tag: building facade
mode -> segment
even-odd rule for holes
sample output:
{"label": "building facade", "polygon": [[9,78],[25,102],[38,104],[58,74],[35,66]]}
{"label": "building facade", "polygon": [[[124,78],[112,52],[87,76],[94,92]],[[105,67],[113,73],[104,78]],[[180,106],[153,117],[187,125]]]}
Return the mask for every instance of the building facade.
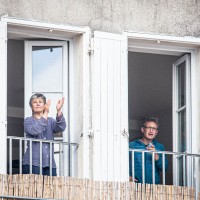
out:
{"label": "building facade", "polygon": [[[68,124],[68,128],[60,139],[66,142],[75,142],[79,144],[78,148],[66,152],[74,157],[70,161],[70,172],[72,176],[112,181],[128,180],[128,141],[140,136],[139,130],[142,118],[147,115],[153,115],[159,117],[161,121],[160,133],[157,138],[166,146],[167,151],[194,153],[200,154],[198,142],[200,138],[199,127],[199,89],[200,62],[199,15],[200,5],[198,1],[181,1],[165,0],[152,2],[148,0],[120,1],[68,1],[64,0],[56,1],[4,1],[0,1],[0,48],[1,56],[0,65],[1,78],[0,83],[1,103],[0,126],[1,134],[0,147],[2,154],[2,164],[0,168],[0,173],[7,173],[7,165],[9,157],[7,153],[7,136],[14,136],[23,137],[23,118],[32,114],[28,104],[30,95],[36,92],[42,92],[52,99],[52,104],[59,98],[64,96],[66,100],[64,111]],[[177,164],[171,171],[169,177],[173,177],[179,172],[181,167]],[[51,115],[55,115],[52,108]],[[197,169],[196,175],[200,174]]]}

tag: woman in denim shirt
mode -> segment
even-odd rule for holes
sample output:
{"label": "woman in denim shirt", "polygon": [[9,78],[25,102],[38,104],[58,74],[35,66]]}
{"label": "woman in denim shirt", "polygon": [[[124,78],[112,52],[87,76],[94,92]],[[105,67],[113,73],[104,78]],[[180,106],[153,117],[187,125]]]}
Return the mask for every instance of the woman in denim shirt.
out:
{"label": "woman in denim shirt", "polygon": [[[37,139],[50,140],[54,140],[54,133],[62,132],[66,129],[66,124],[65,119],[61,111],[64,103],[64,98],[58,101],[56,107],[57,113],[56,120],[48,116],[51,101],[49,99],[46,103],[46,97],[42,94],[37,93],[32,95],[29,103],[32,110],[32,117],[27,117],[24,121],[24,129],[27,138]],[[40,142],[32,142],[32,174],[40,174]],[[42,175],[50,175],[50,143],[42,143]],[[23,158],[22,167],[23,174],[29,174],[30,164],[30,146],[28,141],[27,143],[27,149],[25,154]],[[52,144],[52,175],[56,177],[56,164],[54,158],[54,149]]]}
{"label": "woman in denim shirt", "polygon": [[[158,119],[153,117],[148,117],[150,118],[146,118],[141,129],[143,136],[142,138],[136,140],[129,143],[129,148],[136,149],[158,151],[165,151],[164,146],[155,140],[156,134],[157,136],[159,126]],[[138,152],[134,152],[134,176],[135,174],[134,180],[135,182],[142,183],[142,153]],[[145,161],[144,165],[145,173],[145,183],[153,184],[152,175],[152,154],[150,153],[145,153]],[[156,153],[155,156],[155,184],[159,184],[160,182],[160,176],[159,174],[162,170],[162,155]],[[131,182],[133,180],[132,175],[132,160],[131,151],[129,154],[129,173]],[[167,170],[168,166],[168,162],[166,158],[165,159],[165,170]]]}

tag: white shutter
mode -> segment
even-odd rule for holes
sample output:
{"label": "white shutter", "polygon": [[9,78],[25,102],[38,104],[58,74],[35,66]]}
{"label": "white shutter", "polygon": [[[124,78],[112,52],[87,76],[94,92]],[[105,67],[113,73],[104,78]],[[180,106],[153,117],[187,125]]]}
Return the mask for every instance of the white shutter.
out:
{"label": "white shutter", "polygon": [[123,181],[128,180],[128,107],[128,85],[127,56],[127,40],[125,36],[115,34],[98,32],[94,32],[94,54],[92,76],[92,124],[94,132],[93,143],[93,176],[94,180],[119,181]]}
{"label": "white shutter", "polygon": [[1,74],[0,83],[0,92],[1,96],[0,101],[1,108],[0,117],[0,147],[1,157],[0,174],[6,174],[7,172],[7,23],[2,21],[0,21],[0,56],[1,54],[0,63],[0,76]]}

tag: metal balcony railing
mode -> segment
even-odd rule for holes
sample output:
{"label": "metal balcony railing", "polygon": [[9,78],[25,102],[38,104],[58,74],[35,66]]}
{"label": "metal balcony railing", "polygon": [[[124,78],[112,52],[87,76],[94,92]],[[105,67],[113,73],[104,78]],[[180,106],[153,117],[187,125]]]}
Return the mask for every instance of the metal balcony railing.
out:
{"label": "metal balcony railing", "polygon": [[[162,159],[162,169],[160,173],[161,184],[164,185],[172,184],[171,185],[190,187],[195,188],[196,197],[199,191],[200,176],[199,178],[200,162],[200,154],[193,154],[185,152],[181,153],[181,152],[159,151],[154,151],[135,149],[129,149],[129,158],[132,165],[132,177],[135,177],[135,169],[136,163],[135,156],[139,156],[137,155],[140,154],[141,160],[141,165],[142,183],[145,183],[145,175],[148,175],[144,172],[147,170],[147,166],[145,165],[147,157],[146,156],[150,154],[152,169],[151,167],[151,172],[150,176],[152,179],[152,184],[155,184],[155,154],[158,154]],[[167,170],[165,169],[166,165],[165,164],[166,160],[171,162],[169,162],[169,169]],[[168,177],[171,176],[170,183],[167,183],[166,178],[167,177]]]}
{"label": "metal balcony railing", "polygon": [[76,156],[75,153],[78,146],[78,144],[77,143],[73,143],[54,140],[45,140],[35,139],[20,137],[8,136],[7,138],[8,160],[8,167],[7,169],[9,174],[22,174],[22,161],[24,153],[25,152],[27,147],[27,143],[29,143],[30,151],[30,174],[32,174],[32,144],[35,143],[39,143],[40,151],[40,174],[42,174],[42,148],[43,144],[49,144],[50,148],[50,177],[52,174],[52,152],[54,148],[54,155],[56,162],[57,168],[57,172],[59,176],[71,176],[74,169],[72,169],[72,163]]}

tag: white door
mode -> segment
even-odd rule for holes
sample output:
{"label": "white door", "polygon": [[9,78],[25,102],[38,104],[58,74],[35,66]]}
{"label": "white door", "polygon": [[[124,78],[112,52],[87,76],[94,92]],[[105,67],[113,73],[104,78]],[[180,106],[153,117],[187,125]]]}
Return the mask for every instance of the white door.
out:
{"label": "white door", "polygon": [[[68,42],[48,41],[25,41],[25,102],[25,117],[33,115],[32,114],[29,103],[30,96],[35,93],[41,93],[45,95],[47,99],[51,99],[51,105],[49,115],[54,118],[56,117],[56,105],[57,101],[63,97],[65,98],[65,102],[63,108],[63,113],[66,119],[66,122],[68,122]],[[59,165],[59,154],[55,154],[55,158],[57,167],[57,171],[58,175],[63,173],[64,169],[64,174],[68,175],[68,166],[63,169]],[[67,128],[59,140],[68,141],[68,131]],[[59,146],[55,144],[55,151],[59,151]],[[67,151],[65,147],[64,151],[67,155]],[[66,158],[66,155],[63,156]]]}
{"label": "white door", "polygon": [[[173,64],[173,151],[178,152],[184,152],[191,153],[191,109],[190,80],[190,55],[186,54],[178,60]],[[184,156],[175,156],[174,159],[174,184],[179,185],[191,185],[191,160]]]}
{"label": "white door", "polygon": [[99,32],[94,32],[94,48],[92,74],[92,127],[94,132],[93,135],[93,180],[116,181],[128,181],[128,79],[127,56],[127,40],[125,36],[115,34]]}

